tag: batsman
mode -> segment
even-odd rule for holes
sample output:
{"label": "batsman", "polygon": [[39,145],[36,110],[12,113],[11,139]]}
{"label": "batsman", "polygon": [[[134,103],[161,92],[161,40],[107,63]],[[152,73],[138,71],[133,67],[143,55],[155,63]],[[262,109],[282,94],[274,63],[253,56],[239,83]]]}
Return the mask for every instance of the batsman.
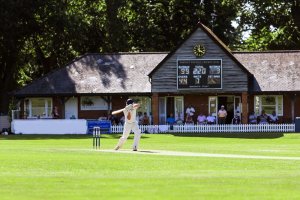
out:
{"label": "batsman", "polygon": [[126,141],[132,129],[133,133],[134,131],[134,136],[133,151],[137,151],[141,135],[141,131],[138,126],[138,124],[136,120],[136,111],[140,106],[140,104],[136,103],[131,99],[128,99],[126,102],[126,107],[122,109],[115,111],[112,112],[113,115],[123,112],[125,117],[125,121],[124,126],[123,133],[121,137],[118,142],[117,146],[113,149],[115,150],[119,150],[123,145]]}

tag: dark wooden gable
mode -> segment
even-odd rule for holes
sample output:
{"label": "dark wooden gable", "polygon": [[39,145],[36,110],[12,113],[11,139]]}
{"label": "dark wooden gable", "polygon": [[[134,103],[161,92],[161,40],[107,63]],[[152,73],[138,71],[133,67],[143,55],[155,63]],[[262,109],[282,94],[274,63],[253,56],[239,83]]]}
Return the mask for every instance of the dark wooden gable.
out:
{"label": "dark wooden gable", "polygon": [[[193,33],[173,51],[149,74],[151,81],[152,92],[161,93],[169,92],[178,93],[195,93],[228,92],[241,92],[248,91],[248,84],[249,80],[252,75],[231,53],[227,46],[223,44],[217,36],[205,26],[200,23]],[[178,59],[222,59],[222,89],[209,89],[201,88],[178,90],[177,85],[177,63]],[[203,44],[206,49],[206,53],[200,58],[195,56],[193,52],[193,47],[199,43]]]}

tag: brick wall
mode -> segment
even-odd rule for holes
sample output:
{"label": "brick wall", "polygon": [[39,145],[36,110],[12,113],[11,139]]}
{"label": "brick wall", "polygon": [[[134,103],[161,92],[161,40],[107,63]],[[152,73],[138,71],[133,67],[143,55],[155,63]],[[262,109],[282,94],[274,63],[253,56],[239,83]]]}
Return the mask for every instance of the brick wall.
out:
{"label": "brick wall", "polygon": [[200,112],[207,116],[208,114],[208,96],[206,95],[198,95],[192,94],[190,95],[185,95],[184,98],[184,112],[185,114],[186,108],[190,105],[192,105],[195,109],[195,115],[193,116],[193,120],[196,121],[197,117],[200,113]]}

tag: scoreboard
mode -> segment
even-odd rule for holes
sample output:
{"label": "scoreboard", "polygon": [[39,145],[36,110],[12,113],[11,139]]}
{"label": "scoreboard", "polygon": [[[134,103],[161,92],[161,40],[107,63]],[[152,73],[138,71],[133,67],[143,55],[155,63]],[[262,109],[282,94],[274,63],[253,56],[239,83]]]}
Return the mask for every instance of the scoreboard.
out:
{"label": "scoreboard", "polygon": [[177,83],[178,89],[206,88],[221,89],[222,87],[222,59],[183,59],[181,60],[177,60]]}

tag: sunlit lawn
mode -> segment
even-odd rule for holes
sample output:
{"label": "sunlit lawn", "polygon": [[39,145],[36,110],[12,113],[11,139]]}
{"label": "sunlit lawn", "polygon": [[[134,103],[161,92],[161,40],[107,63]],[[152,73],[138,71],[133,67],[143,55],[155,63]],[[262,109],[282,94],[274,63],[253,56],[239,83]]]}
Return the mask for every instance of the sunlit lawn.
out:
{"label": "sunlit lawn", "polygon": [[[120,199],[124,200],[129,199],[232,199],[300,199],[300,134],[286,134],[281,137],[252,139],[240,138],[185,136],[166,134],[144,134],[139,149],[147,153],[119,153],[103,152],[103,150],[111,149],[115,146],[120,135],[102,135],[100,150],[93,150],[91,136],[86,135],[82,136],[42,136],[16,135],[0,136],[0,200],[13,199],[42,199]],[[233,158],[202,156],[176,156],[160,155],[156,153],[150,153],[154,150],[216,154],[270,156],[279,157],[283,159],[265,159]],[[133,141],[131,136],[123,148],[130,150]],[[288,160],[284,157],[292,157],[296,159]]]}

